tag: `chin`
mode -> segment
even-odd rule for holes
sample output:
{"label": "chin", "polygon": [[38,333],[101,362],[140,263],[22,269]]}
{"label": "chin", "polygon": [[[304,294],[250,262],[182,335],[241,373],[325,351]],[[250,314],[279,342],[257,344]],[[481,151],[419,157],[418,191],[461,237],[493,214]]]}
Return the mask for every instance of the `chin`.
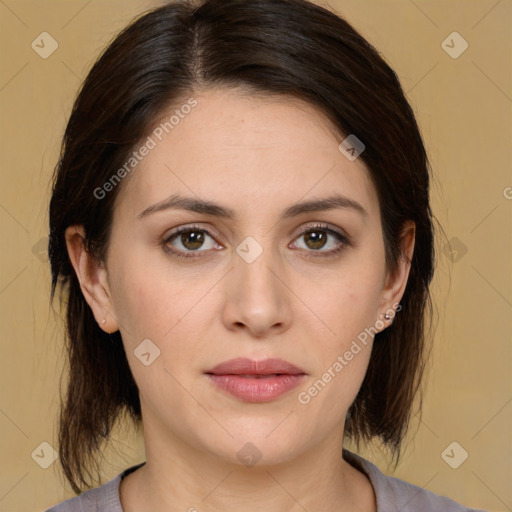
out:
{"label": "chin", "polygon": [[[250,467],[255,465],[260,466],[276,465],[287,462],[298,456],[304,450],[300,449],[301,440],[297,436],[298,429],[290,430],[278,425],[282,418],[278,421],[272,421],[268,418],[260,422],[252,420],[244,424],[238,422],[236,426],[231,426],[227,423],[223,423],[232,436],[220,434],[214,438],[210,437],[203,439],[204,448],[216,457],[220,458],[231,464]],[[272,428],[268,428],[269,423],[273,424]]]}

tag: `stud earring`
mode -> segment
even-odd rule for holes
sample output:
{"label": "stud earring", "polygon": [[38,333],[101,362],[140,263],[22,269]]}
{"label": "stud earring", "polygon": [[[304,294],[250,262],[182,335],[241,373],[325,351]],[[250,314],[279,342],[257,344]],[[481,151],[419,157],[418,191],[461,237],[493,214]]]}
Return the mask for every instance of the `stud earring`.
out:
{"label": "stud earring", "polygon": [[106,319],[104,319],[100,322],[103,324],[107,323],[106,322]]}
{"label": "stud earring", "polygon": [[392,317],[388,314],[385,314],[384,317],[386,321],[389,321],[391,318]]}

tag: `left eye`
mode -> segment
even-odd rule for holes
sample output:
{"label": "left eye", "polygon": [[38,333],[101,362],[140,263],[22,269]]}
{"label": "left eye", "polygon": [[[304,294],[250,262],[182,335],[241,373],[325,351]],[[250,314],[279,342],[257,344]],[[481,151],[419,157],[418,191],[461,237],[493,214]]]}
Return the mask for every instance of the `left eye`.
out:
{"label": "left eye", "polygon": [[[305,239],[305,247],[298,247],[300,248],[311,249],[315,252],[330,253],[337,252],[342,247],[349,244],[347,238],[326,226],[309,227],[300,234],[297,240]],[[335,237],[338,241],[330,244],[331,248],[324,249],[328,243],[328,239]]]}
{"label": "left eye", "polygon": [[[164,240],[163,244],[167,252],[179,257],[189,258],[202,256],[199,254],[192,254],[197,253],[205,252],[212,249],[222,247],[217,245],[215,240],[209,230],[203,228],[192,226],[185,226],[177,229]],[[337,253],[343,249],[346,245],[350,245],[348,238],[324,225],[317,226],[310,226],[303,230],[295,240],[305,239],[305,247],[298,247],[299,249],[303,249],[310,253],[321,253],[313,256],[328,256]],[[324,249],[329,245],[329,238],[335,237],[338,241],[330,244],[331,248]],[[204,244],[210,239],[209,244]],[[293,244],[297,248],[297,242]]]}

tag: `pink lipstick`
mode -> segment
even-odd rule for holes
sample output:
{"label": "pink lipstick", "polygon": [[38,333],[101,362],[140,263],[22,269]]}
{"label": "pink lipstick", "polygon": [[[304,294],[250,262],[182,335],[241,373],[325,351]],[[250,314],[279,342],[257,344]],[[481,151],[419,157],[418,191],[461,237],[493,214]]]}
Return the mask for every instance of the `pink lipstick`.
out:
{"label": "pink lipstick", "polygon": [[205,372],[211,381],[220,389],[245,402],[258,403],[272,401],[296,387],[306,375],[304,371],[287,361],[273,358],[257,361],[246,358],[236,358],[224,362]]}

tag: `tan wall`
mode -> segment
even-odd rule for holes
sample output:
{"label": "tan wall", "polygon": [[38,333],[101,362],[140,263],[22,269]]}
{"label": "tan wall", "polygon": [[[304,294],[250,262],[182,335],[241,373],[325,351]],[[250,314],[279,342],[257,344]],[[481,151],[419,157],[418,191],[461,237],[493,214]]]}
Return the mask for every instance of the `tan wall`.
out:
{"label": "tan wall", "polygon": [[[432,191],[433,208],[457,252],[450,256],[442,250],[434,286],[439,321],[422,422],[413,424],[415,435],[394,475],[471,506],[499,512],[512,509],[511,485],[512,433],[511,331],[512,305],[511,260],[512,179],[511,170],[511,40],[512,2],[508,0],[371,0],[333,0],[329,3],[373,43],[397,72],[417,114],[436,175]],[[0,78],[0,124],[1,170],[0,219],[2,238],[0,289],[0,310],[2,319],[0,401],[0,511],[39,511],[72,495],[60,476],[58,462],[43,470],[30,456],[44,441],[55,447],[59,380],[63,362],[62,344],[63,324],[59,314],[48,306],[50,272],[44,253],[48,224],[49,179],[58,154],[58,145],[77,89],[98,52],[135,14],[158,4],[148,1],[34,1],[8,0],[0,3],[0,38],[2,62]],[[117,432],[104,477],[111,478],[127,467],[145,459],[141,440],[128,432]],[[58,50],[45,60],[30,47],[33,40],[45,30],[58,42]],[[440,455],[455,440],[470,454],[460,468],[452,469]],[[455,30],[470,44],[464,54],[452,59],[440,45]],[[372,456],[384,471],[387,467],[383,456],[375,451]],[[454,52],[461,42],[448,40]]]}

